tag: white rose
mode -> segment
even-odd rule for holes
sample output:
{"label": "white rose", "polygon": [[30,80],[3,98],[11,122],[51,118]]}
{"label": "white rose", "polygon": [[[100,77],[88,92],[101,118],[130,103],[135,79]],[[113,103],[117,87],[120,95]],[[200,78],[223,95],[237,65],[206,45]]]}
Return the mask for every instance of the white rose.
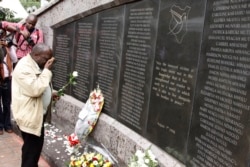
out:
{"label": "white rose", "polygon": [[94,160],[93,162],[93,166],[94,164],[95,166],[99,164],[98,161]]}
{"label": "white rose", "polygon": [[150,160],[147,158],[143,161],[147,164],[149,164]]}
{"label": "white rose", "polygon": [[73,77],[77,77],[78,76],[78,72],[76,71],[75,71],[72,73]]}
{"label": "white rose", "polygon": [[138,158],[142,158],[146,155],[140,150],[137,150],[135,154]]}
{"label": "white rose", "polygon": [[148,154],[151,160],[155,160],[156,157],[155,156],[150,149],[149,151],[148,149]]}

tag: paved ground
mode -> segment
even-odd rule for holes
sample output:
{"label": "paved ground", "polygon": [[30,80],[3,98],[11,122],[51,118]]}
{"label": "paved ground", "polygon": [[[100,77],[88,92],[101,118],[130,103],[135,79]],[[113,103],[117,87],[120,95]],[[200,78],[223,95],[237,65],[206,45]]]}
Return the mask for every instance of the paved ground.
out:
{"label": "paved ground", "polygon": [[[0,135],[0,166],[3,167],[20,167],[21,165],[21,152],[22,140],[19,136],[14,133],[7,133],[5,131],[3,135]],[[50,165],[41,157],[39,161],[39,167],[50,167]]]}
{"label": "paved ground", "polygon": [[[69,161],[71,156],[66,148],[65,141],[66,141],[64,132],[60,129],[53,125],[49,124],[45,124],[45,135],[43,151],[39,161],[39,167],[65,167]],[[0,167],[21,167],[21,154],[22,140],[19,133],[20,133],[15,124],[16,123],[12,123],[13,127],[14,133],[10,133],[4,132],[4,134],[0,136]],[[91,152],[95,151],[99,152],[103,154],[107,157],[111,158],[111,154],[108,153],[106,149],[105,149],[90,136],[83,147],[79,149],[80,153],[86,150]],[[113,161],[115,159],[109,159],[114,162],[114,166],[119,167],[127,167],[123,162]],[[68,135],[70,134],[65,134]]]}

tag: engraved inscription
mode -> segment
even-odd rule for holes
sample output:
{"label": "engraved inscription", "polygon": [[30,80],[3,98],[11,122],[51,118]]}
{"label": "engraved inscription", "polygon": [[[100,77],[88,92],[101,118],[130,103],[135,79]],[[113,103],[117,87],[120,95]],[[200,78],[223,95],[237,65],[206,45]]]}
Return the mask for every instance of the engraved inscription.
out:
{"label": "engraved inscription", "polygon": [[53,86],[56,88],[61,88],[63,85],[67,80],[67,75],[64,75],[68,73],[67,68],[64,67],[67,67],[67,61],[64,61],[69,59],[70,51],[70,49],[69,44],[71,40],[68,36],[69,35],[63,34],[59,34],[56,38],[56,42],[55,53],[56,57],[57,63],[56,61],[57,69],[61,69],[59,70],[53,70],[53,75],[54,73],[53,80]]}
{"label": "engraved inscription", "polygon": [[182,106],[186,103],[190,103],[191,101],[191,88],[188,81],[193,78],[193,76],[194,70],[191,69],[183,66],[173,65],[164,63],[157,61],[156,60],[156,65],[155,69],[158,73],[159,74],[155,77],[155,81],[152,86],[153,91],[156,95],[156,97],[160,97],[160,98],[170,102],[177,105]]}
{"label": "engraved inscription", "polygon": [[100,16],[101,21],[99,30],[99,34],[100,34],[98,39],[99,51],[96,62],[97,68],[97,78],[98,82],[102,87],[102,89],[106,90],[104,93],[106,106],[105,104],[105,109],[109,111],[113,111],[112,110],[108,104],[112,104],[113,100],[112,90],[114,85],[111,85],[116,82],[114,81],[118,67],[119,63],[118,61],[120,56],[120,53],[118,52],[120,43],[117,42],[119,37],[119,30],[118,32],[119,24],[119,17],[114,16],[110,16],[104,17]]}
{"label": "engraved inscription", "polygon": [[249,27],[249,23],[245,22],[250,18],[248,7],[249,7],[249,2],[239,0],[231,1],[226,0],[224,1],[214,1],[212,9],[211,18],[212,21],[209,26],[210,32],[208,35],[209,46],[206,51],[204,59],[207,65],[208,71],[207,78],[202,88],[199,93],[203,98],[203,104],[200,105],[198,114],[199,118],[200,128],[204,130],[204,133],[195,137],[195,141],[197,149],[197,153],[193,160],[194,163],[200,166],[212,166],[231,167],[242,166],[240,161],[236,159],[232,149],[238,147],[243,135],[245,127],[243,114],[249,111],[250,107],[248,103],[247,93],[247,79],[250,75],[250,60],[249,39],[250,31],[245,27]]}
{"label": "engraved inscription", "polygon": [[75,70],[79,72],[79,76],[77,79],[77,84],[74,88],[73,90],[74,94],[81,98],[86,99],[88,98],[90,81],[89,77],[91,65],[91,60],[90,62],[91,56],[91,52],[92,48],[91,47],[93,30],[94,26],[94,23],[86,21],[82,21],[84,22],[79,22],[77,25],[78,39],[77,43],[78,43],[76,50],[76,57]]}
{"label": "engraved inscription", "polygon": [[144,93],[143,89],[145,85],[146,78],[146,74],[145,72],[148,59],[148,51],[150,51],[152,46],[149,44],[151,39],[152,33],[152,26],[153,14],[154,8],[140,8],[130,9],[129,14],[128,29],[127,40],[126,45],[127,49],[125,53],[126,59],[125,57],[126,64],[125,62],[124,79],[124,85],[122,85],[122,95],[121,100],[122,104],[121,109],[121,113],[120,118],[137,128],[139,130],[141,130],[140,122],[141,118],[141,114],[145,99],[144,98]]}

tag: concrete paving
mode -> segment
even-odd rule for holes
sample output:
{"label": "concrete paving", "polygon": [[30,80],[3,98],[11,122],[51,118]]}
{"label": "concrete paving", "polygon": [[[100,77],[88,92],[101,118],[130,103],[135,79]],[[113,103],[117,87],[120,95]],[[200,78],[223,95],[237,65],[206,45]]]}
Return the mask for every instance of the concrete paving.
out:
{"label": "concrete paving", "polygon": [[[21,165],[21,149],[23,142],[21,138],[16,134],[14,133],[10,133],[4,132],[4,134],[2,135],[0,135],[0,166],[3,167],[20,167]],[[51,167],[45,160],[41,155],[39,162],[39,167]]]}

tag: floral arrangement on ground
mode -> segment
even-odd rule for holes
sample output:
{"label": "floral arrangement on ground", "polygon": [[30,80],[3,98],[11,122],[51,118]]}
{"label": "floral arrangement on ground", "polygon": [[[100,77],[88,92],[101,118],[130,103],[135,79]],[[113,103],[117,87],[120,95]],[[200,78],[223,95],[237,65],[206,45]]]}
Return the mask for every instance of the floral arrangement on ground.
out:
{"label": "floral arrangement on ground", "polygon": [[151,145],[150,147],[143,152],[144,151],[138,150],[137,150],[135,154],[130,158],[130,161],[128,167],[157,167],[158,165],[158,161],[157,161],[155,156],[152,152],[151,149]]}
{"label": "floral arrangement on ground", "polygon": [[113,164],[106,158],[101,154],[100,153],[92,152],[86,152],[79,156],[72,156],[70,160],[69,166],[67,167],[113,167]]}

